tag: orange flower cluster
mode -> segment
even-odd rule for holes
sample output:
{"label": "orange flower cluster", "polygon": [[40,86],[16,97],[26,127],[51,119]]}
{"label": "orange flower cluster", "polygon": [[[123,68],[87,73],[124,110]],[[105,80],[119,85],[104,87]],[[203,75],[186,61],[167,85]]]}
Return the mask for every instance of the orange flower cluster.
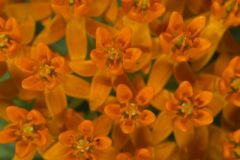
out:
{"label": "orange flower cluster", "polygon": [[[0,0],[0,159],[32,160],[41,158],[45,160],[240,160],[240,33],[240,0],[84,0]],[[5,155],[2,146],[13,143],[14,148],[7,149],[14,155]]]}

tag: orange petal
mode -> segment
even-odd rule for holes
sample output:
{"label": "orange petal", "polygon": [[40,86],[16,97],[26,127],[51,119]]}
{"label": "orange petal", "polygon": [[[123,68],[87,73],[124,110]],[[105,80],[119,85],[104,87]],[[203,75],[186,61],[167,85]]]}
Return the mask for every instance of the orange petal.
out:
{"label": "orange petal", "polygon": [[43,116],[40,112],[36,110],[33,110],[29,112],[26,118],[30,121],[34,123],[32,124],[39,125],[47,123],[46,122],[45,118]]}
{"label": "orange petal", "polygon": [[67,130],[69,131],[66,131],[62,133],[59,135],[58,139],[61,144],[65,146],[70,147],[74,144],[76,136],[77,136],[76,132],[72,130]]}
{"label": "orange petal", "polygon": [[152,134],[154,140],[154,144],[158,144],[169,136],[173,130],[172,119],[170,115],[168,115],[164,110],[162,113],[161,111],[157,118],[155,122],[153,127]]}
{"label": "orange petal", "polygon": [[194,37],[198,35],[203,29],[206,23],[206,17],[204,16],[199,16],[195,18],[188,24],[187,29],[187,31],[190,32],[192,37]]}
{"label": "orange petal", "polygon": [[129,119],[130,120],[126,120],[121,123],[120,126],[123,133],[128,134],[132,133],[135,129],[136,128],[135,123],[134,121]]}
{"label": "orange petal", "polygon": [[69,65],[74,72],[82,76],[87,77],[92,77],[95,73],[96,75],[97,69],[97,68],[95,64],[94,65],[93,61],[89,60],[85,61],[71,61],[69,64]]}
{"label": "orange petal", "polygon": [[44,128],[46,129],[39,130],[38,133],[38,138],[36,144],[37,142],[38,147],[43,147],[47,144],[49,136],[49,134],[48,129]]}
{"label": "orange petal", "polygon": [[167,32],[170,32],[171,34],[175,33],[179,33],[178,34],[182,32],[183,30],[183,26],[184,24],[182,15],[178,12],[172,12],[171,17],[170,15],[169,23],[167,28]]}
{"label": "orange petal", "polygon": [[144,106],[145,106],[150,103],[150,102],[153,98],[154,94],[154,88],[150,86],[146,86],[148,87],[145,87],[141,90],[139,91],[135,99],[136,99],[136,101],[139,105]]}
{"label": "orange petal", "polygon": [[174,71],[174,76],[178,82],[188,81],[189,82],[192,84],[197,80],[196,74],[193,71],[190,65],[186,62],[181,62],[183,63],[179,63],[175,66]]}
{"label": "orange petal", "polygon": [[30,59],[24,58],[20,58],[16,60],[15,63],[15,64],[21,71],[22,72],[26,74],[32,74],[34,73],[34,69],[35,63]]}
{"label": "orange petal", "polygon": [[79,77],[69,74],[65,75],[64,76],[62,79],[62,86],[63,88],[65,93],[70,96],[78,98],[85,98],[85,99],[89,97],[90,86],[88,82],[84,80]]}
{"label": "orange petal", "polygon": [[102,13],[103,15],[103,13],[109,5],[109,0],[99,0],[92,2],[89,7],[88,14],[88,16],[94,17],[101,16]]}
{"label": "orange petal", "polygon": [[176,155],[174,154],[176,154],[176,150],[177,146],[176,146],[175,142],[166,142],[158,144],[155,148],[155,157],[156,159],[167,160],[171,157],[172,159],[172,154]]}
{"label": "orange petal", "polygon": [[110,78],[104,75],[101,75],[97,74],[93,79],[91,84],[90,93],[89,101],[90,105],[90,109],[93,111],[98,109],[104,102],[108,96],[112,88],[112,84]]}
{"label": "orange petal", "polygon": [[10,128],[10,127],[5,129],[1,131],[0,132],[0,143],[3,144],[11,143],[17,140],[18,137],[15,135],[16,131],[16,129],[14,128]]}
{"label": "orange petal", "polygon": [[194,102],[197,107],[203,107],[210,103],[213,97],[213,93],[212,93],[208,91],[203,91],[196,95],[195,99],[194,97]]}
{"label": "orange petal", "polygon": [[14,106],[10,106],[6,108],[7,117],[8,117],[10,121],[15,122],[25,121],[26,119],[26,117],[28,113],[28,111],[22,108]]}
{"label": "orange petal", "polygon": [[90,54],[91,58],[91,59],[99,69],[104,69],[106,62],[106,57],[105,52],[104,52],[101,50],[97,49],[93,49]]}
{"label": "orange petal", "polygon": [[128,48],[126,51],[125,55],[124,53],[123,61],[123,65],[124,69],[130,70],[131,69],[134,67],[135,67],[137,61],[140,57],[142,53],[142,51],[138,48]]}
{"label": "orange petal", "polygon": [[173,68],[173,64],[171,63],[167,57],[167,56],[164,55],[159,57],[153,66],[151,72],[149,76],[148,83],[148,85],[153,87],[154,89],[155,94],[159,93],[167,82],[170,77],[172,73]]}
{"label": "orange petal", "polygon": [[44,159],[48,159],[49,160],[53,159],[64,160],[65,158],[64,154],[66,153],[66,147],[60,143],[58,141],[57,143],[50,147],[49,147],[47,151],[42,154],[44,155],[42,155]]}
{"label": "orange petal", "polygon": [[35,22],[33,18],[31,17],[29,17],[21,23],[19,27],[20,27],[20,31],[23,36],[22,37],[22,43],[25,44],[30,43],[33,39],[35,32]]}
{"label": "orange petal", "polygon": [[119,102],[122,103],[126,103],[131,100],[133,96],[132,92],[128,86],[123,84],[119,84],[117,87],[116,94],[116,96]]}
{"label": "orange petal", "polygon": [[97,27],[96,34],[96,48],[99,49],[104,49],[106,45],[107,44],[108,44],[112,41],[112,37],[108,31],[109,30],[107,30],[104,28],[99,27],[98,29]]}
{"label": "orange petal", "polygon": [[56,115],[60,113],[67,107],[67,103],[66,96],[65,97],[64,88],[63,90],[62,86],[57,86],[51,90],[45,89],[45,91],[44,93],[46,102],[50,115],[54,117]]}
{"label": "orange petal", "polygon": [[193,96],[193,90],[192,85],[187,81],[185,81],[181,83],[175,93],[176,97],[179,99],[183,99],[185,97],[189,97]]}
{"label": "orange petal", "polygon": [[95,148],[99,150],[104,150],[111,146],[112,141],[111,140],[110,138],[103,136],[98,136],[94,138],[93,143]]}
{"label": "orange petal", "polygon": [[155,121],[156,117],[153,112],[152,112],[148,110],[144,110],[139,116],[139,120],[142,125],[147,126],[145,125],[150,125],[151,124]]}
{"label": "orange petal", "polygon": [[45,85],[42,80],[41,81],[38,75],[32,75],[34,76],[30,76],[26,78],[22,81],[22,87],[27,90],[38,91],[43,91],[45,87]]}
{"label": "orange petal", "polygon": [[105,106],[104,111],[108,116],[114,120],[116,120],[120,119],[121,115],[121,106],[118,104],[109,104]]}
{"label": "orange petal", "polygon": [[34,152],[35,152],[36,148],[36,147],[33,143],[26,141],[18,141],[16,144],[15,149],[16,147],[16,151],[15,151],[17,156],[20,158],[23,158],[28,156]]}
{"label": "orange petal", "polygon": [[165,33],[161,33],[159,37],[159,41],[162,48],[165,52],[169,52],[171,49],[172,45],[171,44],[172,39],[173,41],[173,37],[170,33],[164,32]]}
{"label": "orange petal", "polygon": [[130,45],[131,41],[132,33],[131,29],[126,27],[126,28],[121,29],[119,33],[117,35],[116,40],[115,40],[119,48],[124,49],[125,49]]}
{"label": "orange petal", "polygon": [[81,123],[79,126],[79,129],[82,134],[82,135],[87,136],[92,136],[92,135],[94,131],[94,124],[89,120],[85,120],[82,122]]}
{"label": "orange petal", "polygon": [[211,124],[213,122],[213,118],[210,112],[204,109],[199,109],[201,110],[197,110],[196,113],[194,113],[193,121],[195,126],[199,126]]}
{"label": "orange petal", "polygon": [[68,22],[66,29],[66,38],[67,46],[69,51],[69,55],[72,61],[73,60],[81,60],[85,59],[87,52],[87,37],[85,29],[85,22],[83,21],[72,20]]}
{"label": "orange petal", "polygon": [[145,148],[142,148],[138,150],[136,154],[136,160],[144,160],[142,159],[146,160],[150,160],[154,157],[153,156],[150,150]]}
{"label": "orange petal", "polygon": [[132,156],[128,153],[120,153],[116,156],[116,160],[132,160]]}
{"label": "orange petal", "polygon": [[96,118],[93,122],[95,127],[94,128],[94,134],[97,135],[108,135],[110,133],[112,126],[113,122],[112,124],[112,121],[107,115],[103,114],[102,115]]}
{"label": "orange petal", "polygon": [[192,129],[192,123],[191,123],[189,118],[178,117],[174,119],[174,126],[181,130],[181,131],[186,132]]}

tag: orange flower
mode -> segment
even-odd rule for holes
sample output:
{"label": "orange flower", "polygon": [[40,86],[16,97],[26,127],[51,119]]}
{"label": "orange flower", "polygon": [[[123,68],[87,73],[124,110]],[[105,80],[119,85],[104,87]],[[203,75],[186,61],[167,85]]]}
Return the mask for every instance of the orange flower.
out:
{"label": "orange flower", "polygon": [[84,15],[88,12],[90,4],[92,3],[92,0],[51,0],[51,3],[52,7],[55,11],[57,13],[61,15],[66,19],[68,19],[74,17],[79,17]]}
{"label": "orange flower", "polygon": [[139,48],[132,48],[130,47],[131,43],[131,32],[130,28],[123,28],[117,35],[113,36],[105,29],[103,28],[98,28],[96,32],[96,49],[92,50],[91,53],[91,57],[93,61],[98,66],[100,70],[105,70],[111,74],[116,75],[123,74],[124,72],[125,71],[130,70],[135,66],[137,61],[140,57],[142,52]]}
{"label": "orange flower", "polygon": [[55,55],[45,44],[40,43],[34,49],[32,58],[21,58],[16,60],[16,64],[19,69],[25,73],[27,73],[29,76],[22,81],[22,86],[24,89],[36,91],[42,91],[46,88],[51,89],[57,86],[60,82],[60,76],[67,73],[67,68],[65,60],[63,57]]}
{"label": "orange flower", "polygon": [[14,56],[14,54],[16,51],[18,47],[20,40],[21,40],[19,27],[15,19],[14,18],[10,18],[6,21],[0,17],[0,61],[4,61],[7,59],[5,58],[10,58]]}
{"label": "orange flower", "polygon": [[152,154],[150,150],[146,148],[142,148],[137,150],[135,155],[134,158],[130,155],[132,154],[126,153],[121,153],[116,156],[116,160],[134,160],[132,159],[141,160],[152,160],[153,158]]}
{"label": "orange flower", "polygon": [[161,16],[165,11],[165,7],[158,1],[160,0],[123,0],[122,3],[123,8],[127,13],[128,11],[128,17],[136,21],[145,23],[149,23]]}
{"label": "orange flower", "polygon": [[213,95],[211,92],[207,91],[202,91],[196,94],[193,91],[193,89],[190,83],[186,81],[185,81],[180,84],[180,85],[176,91],[174,97],[173,95],[172,100],[166,103],[166,110],[173,116],[173,120],[174,126],[178,128],[183,131],[185,131],[189,130],[194,126],[198,126],[207,125],[213,122],[213,118],[211,114],[207,108],[207,106],[210,102],[212,99]]}
{"label": "orange flower", "polygon": [[234,105],[240,107],[240,86],[240,64],[239,66],[240,61],[240,57],[238,56],[234,58],[230,61],[230,62],[226,69],[224,70],[222,74],[222,78],[219,83],[219,87],[220,91],[223,95],[226,95],[227,100]]}
{"label": "orange flower", "polygon": [[206,39],[199,37],[200,32],[202,31],[206,23],[206,18],[203,16],[199,16],[193,19],[188,25],[184,24],[182,15],[181,14],[177,12],[173,12],[170,17],[168,26],[166,32],[161,33],[159,39],[160,37],[160,43],[164,51],[168,53],[172,53],[172,56],[175,61],[179,62],[188,61],[192,59],[196,59],[200,57],[203,52],[210,47],[210,42]]}
{"label": "orange flower", "polygon": [[105,136],[97,135],[94,134],[94,126],[92,122],[88,120],[84,120],[78,127],[78,131],[70,130],[64,132],[59,135],[59,142],[67,148],[65,153],[63,153],[65,158],[63,159],[70,160],[68,159],[75,160],[96,160],[100,151],[106,150],[111,144],[111,139]]}
{"label": "orange flower", "polygon": [[240,1],[238,0],[213,0],[212,9],[214,16],[218,18],[219,19],[223,20],[225,25],[230,26],[236,26],[240,24],[240,9],[239,4],[240,6]]}
{"label": "orange flower", "polygon": [[152,99],[154,95],[154,92],[152,87],[148,86],[139,91],[133,100],[133,94],[129,87],[123,84],[119,84],[117,88],[116,95],[118,102],[119,103],[114,103],[106,105],[104,109],[105,113],[111,118],[119,123],[121,128],[122,132],[126,134],[132,133],[135,129],[137,125],[141,124],[141,125],[145,126],[149,125],[154,122],[155,118],[155,114],[150,111],[144,108]]}
{"label": "orange flower", "polygon": [[236,160],[240,159],[240,129],[228,135],[228,139],[229,141],[224,143],[223,146],[223,150],[224,158],[227,160]]}
{"label": "orange flower", "polygon": [[16,142],[16,156],[20,158],[23,158],[35,153],[36,149],[39,148],[44,147],[48,142],[48,130],[45,125],[46,125],[46,122],[44,118],[41,113],[36,110],[27,111],[27,110],[13,106],[9,106],[6,110],[7,115],[10,122],[11,122],[4,130],[0,132],[0,143],[4,144],[9,143]]}

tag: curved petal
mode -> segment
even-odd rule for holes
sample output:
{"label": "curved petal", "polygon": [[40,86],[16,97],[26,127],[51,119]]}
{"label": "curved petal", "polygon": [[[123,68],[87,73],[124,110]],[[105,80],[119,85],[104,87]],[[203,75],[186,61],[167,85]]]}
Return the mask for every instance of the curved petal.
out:
{"label": "curved petal", "polygon": [[43,147],[47,144],[49,136],[48,129],[41,129],[43,130],[39,130],[38,133],[38,137],[37,142],[36,142],[39,147]]}
{"label": "curved petal", "polygon": [[118,47],[122,49],[126,49],[128,46],[129,48],[129,46],[131,42],[132,33],[131,28],[126,27],[126,28],[121,29],[119,33],[117,34],[116,38],[115,42],[116,41]]}
{"label": "curved petal", "polygon": [[116,156],[116,160],[132,160],[132,156],[128,153],[120,153]]}
{"label": "curved petal", "polygon": [[67,130],[69,131],[66,131],[60,134],[58,138],[59,142],[63,145],[69,147],[70,147],[74,144],[75,140],[76,135],[77,136],[76,132],[72,130]]}
{"label": "curved petal", "polygon": [[81,123],[79,126],[79,129],[82,134],[82,135],[87,136],[92,136],[92,135],[94,131],[94,124],[89,120],[85,120],[82,122]]}
{"label": "curved petal", "polygon": [[16,147],[16,152],[15,150],[17,157],[22,158],[26,157],[33,153],[34,151],[35,153],[36,147],[33,143],[26,141],[18,141],[16,144],[15,149]]}
{"label": "curved petal", "polygon": [[146,160],[150,160],[154,157],[153,156],[150,150],[146,148],[142,148],[138,150],[136,154],[136,160],[144,160],[142,159]]}
{"label": "curved petal", "polygon": [[49,159],[47,160],[53,159],[64,160],[65,158],[64,154],[66,153],[66,147],[60,143],[58,141],[57,143],[50,147],[48,149],[45,153],[44,151],[43,158],[45,159]]}
{"label": "curved petal", "polygon": [[185,81],[181,83],[175,93],[175,95],[178,99],[182,99],[186,97],[189,97],[193,96],[193,90],[192,85],[187,81]]}
{"label": "curved petal", "polygon": [[167,28],[167,32],[168,32],[172,34],[176,33],[178,34],[182,32],[183,30],[183,28],[184,24],[182,15],[178,12],[172,12],[171,17],[170,15],[169,23]]}
{"label": "curved petal", "polygon": [[89,97],[90,88],[90,84],[86,81],[82,79],[79,77],[69,74],[66,75],[65,74],[62,80],[62,86],[64,90],[65,93],[70,96],[78,98],[85,98],[85,99]]}
{"label": "curved petal", "polygon": [[37,64],[30,59],[24,58],[20,58],[15,61],[15,65],[16,65],[19,70],[20,68],[20,71],[26,74],[33,74],[34,72],[34,66]]}
{"label": "curved petal", "polygon": [[28,113],[28,111],[22,108],[14,106],[11,106],[7,107],[6,111],[8,119],[13,122],[16,122],[25,121],[26,117]]}
{"label": "curved petal", "polygon": [[104,110],[105,114],[111,118],[111,119],[116,120],[120,119],[121,115],[121,106],[118,104],[109,104],[105,106]]}
{"label": "curved petal", "polygon": [[126,51],[125,55],[124,53],[123,61],[123,65],[124,69],[129,70],[133,68],[134,67],[135,67],[137,61],[140,57],[142,55],[142,51],[138,48],[128,48]]}
{"label": "curved petal", "polygon": [[64,91],[64,90],[61,85],[57,86],[51,90],[45,89],[44,96],[45,96],[45,100],[47,105],[47,107],[51,116],[53,116],[53,117],[62,112],[67,106],[67,102],[66,97]]}
{"label": "curved petal", "polygon": [[204,16],[199,16],[195,18],[188,24],[187,29],[187,31],[190,32],[192,37],[194,37],[198,35],[203,29],[206,23],[206,17]]}
{"label": "curved petal", "polygon": [[211,124],[213,121],[213,117],[209,111],[203,109],[199,109],[201,110],[196,110],[198,111],[194,112],[193,121],[195,126],[199,126]]}
{"label": "curved petal", "polygon": [[66,38],[67,46],[69,51],[69,55],[72,61],[73,60],[81,60],[85,59],[87,52],[87,37],[85,29],[85,22],[83,21],[72,20],[68,22],[66,29]]}
{"label": "curved petal", "polygon": [[46,121],[42,114],[38,111],[34,109],[35,110],[31,110],[28,114],[26,118],[30,121],[34,123],[32,124],[39,125],[47,123],[46,122]]}
{"label": "curved petal", "polygon": [[203,107],[210,103],[213,97],[213,93],[212,93],[208,91],[203,91],[201,92],[194,97],[194,104],[198,107]]}
{"label": "curved petal", "polygon": [[117,87],[116,92],[116,96],[119,102],[122,103],[126,103],[132,99],[133,97],[132,91],[130,89],[127,85],[123,84],[119,84]]}
{"label": "curved petal", "polygon": [[15,135],[16,131],[16,129],[12,128],[5,128],[4,130],[0,131],[0,144],[4,144],[11,143],[17,140],[18,137]]}
{"label": "curved petal", "polygon": [[34,75],[30,76],[26,78],[22,81],[22,87],[27,90],[38,91],[43,91],[45,87],[45,85],[43,81],[41,80],[40,79],[38,75]]}
{"label": "curved petal", "polygon": [[98,109],[104,102],[109,95],[110,92],[112,88],[112,84],[110,78],[105,75],[100,75],[98,74],[93,77],[90,89],[90,95],[89,99],[90,109],[93,111]]}
{"label": "curved petal", "polygon": [[186,132],[192,129],[192,123],[191,123],[189,118],[177,117],[174,119],[174,126],[181,130],[181,131]]}
{"label": "curved petal", "polygon": [[128,134],[132,133],[135,129],[136,127],[136,125],[134,121],[129,119],[130,120],[127,120],[123,121],[120,125],[120,127],[123,133]]}
{"label": "curved petal", "polygon": [[97,27],[96,34],[96,48],[99,49],[104,49],[106,45],[110,43],[112,41],[112,37],[108,31],[109,30],[104,29],[106,28],[99,27],[98,29]]}
{"label": "curved petal", "polygon": [[155,121],[156,117],[153,112],[148,110],[144,110],[139,116],[139,120],[142,125],[145,126],[149,125],[153,123]]}
{"label": "curved petal", "polygon": [[152,100],[154,96],[154,88],[150,86],[147,86],[145,87],[141,90],[139,91],[135,99],[138,104],[142,106],[145,106],[150,103],[151,99]]}
{"label": "curved petal", "polygon": [[94,138],[93,143],[95,148],[99,150],[104,150],[111,146],[112,141],[111,140],[111,139],[105,136],[98,136]]}
{"label": "curved petal", "polygon": [[94,127],[94,135],[108,135],[110,132],[112,128],[112,124],[113,124],[111,119],[105,114],[102,114],[102,115],[98,117],[93,121]]}
{"label": "curved petal", "polygon": [[171,49],[171,41],[173,40],[173,36],[169,33],[166,32],[162,33],[161,33],[159,37],[159,41],[162,48],[165,52],[169,52]]}
{"label": "curved petal", "polygon": [[92,17],[101,16],[101,15],[107,8],[109,4],[109,0],[97,0],[96,2],[96,0],[92,2],[89,7],[88,14],[88,15]]}
{"label": "curved petal", "polygon": [[95,64],[94,65],[93,61],[89,60],[85,61],[71,61],[69,64],[70,67],[73,71],[74,72],[82,76],[87,77],[92,77],[95,73],[96,75],[97,69],[97,68]]}
{"label": "curved petal", "polygon": [[93,49],[90,54],[91,59],[96,65],[96,67],[97,65],[99,69],[103,69],[105,67],[106,61],[106,57],[105,53],[101,50],[97,49]]}

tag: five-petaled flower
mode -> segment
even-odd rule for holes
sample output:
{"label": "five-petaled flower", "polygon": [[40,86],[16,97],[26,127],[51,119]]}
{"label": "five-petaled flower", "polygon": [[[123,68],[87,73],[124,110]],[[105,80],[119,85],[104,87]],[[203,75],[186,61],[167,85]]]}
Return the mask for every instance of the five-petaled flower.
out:
{"label": "five-petaled flower", "polygon": [[188,61],[194,59],[201,57],[205,50],[206,51],[210,46],[210,42],[206,39],[199,37],[200,32],[202,31],[206,23],[206,18],[203,16],[199,16],[193,19],[188,25],[184,24],[183,18],[181,14],[177,12],[173,12],[170,17],[168,25],[166,32],[161,33],[159,39],[160,37],[160,42],[161,46],[165,52],[170,53],[171,53],[174,60],[178,62]]}
{"label": "five-petaled flower", "polygon": [[101,135],[95,135],[94,130],[94,125],[91,121],[87,120],[83,120],[80,124],[77,131],[71,130],[66,131],[60,134],[59,137],[59,141],[63,146],[67,148],[63,154],[64,158],[64,159],[69,160],[69,159],[74,160],[94,160],[98,159],[99,153],[100,155],[102,150],[103,151],[107,149],[111,146],[111,139],[105,136]]}
{"label": "five-petaled flower", "polygon": [[229,99],[229,102],[236,106],[238,106],[240,107],[240,70],[240,57],[238,56],[234,58],[230,61],[230,62],[226,69],[224,70],[222,74],[222,78],[219,83],[219,87],[220,91],[224,96],[225,94],[228,101]]}
{"label": "five-petaled flower", "polygon": [[124,0],[122,1],[123,9],[126,12],[128,12],[128,17],[138,22],[149,23],[158,18],[165,12],[165,6],[159,2],[159,0]]}
{"label": "five-petaled flower", "polygon": [[98,66],[100,70],[105,70],[111,74],[116,75],[123,74],[125,71],[130,70],[135,66],[137,61],[140,57],[142,52],[139,48],[131,48],[131,32],[130,28],[123,28],[117,35],[113,36],[105,29],[103,28],[98,28],[96,32],[96,49],[92,50],[91,55],[91,57],[93,61]]}
{"label": "five-petaled flower", "polygon": [[240,129],[234,132],[229,134],[228,137],[228,142],[225,142],[223,145],[223,150],[224,158],[227,160],[236,160],[240,159]]}
{"label": "five-petaled flower", "polygon": [[153,112],[144,108],[152,99],[154,95],[154,91],[152,87],[148,86],[144,87],[143,89],[139,91],[137,95],[133,99],[133,94],[129,87],[123,84],[119,84],[117,88],[116,93],[116,97],[118,102],[116,103],[107,104],[104,109],[105,113],[111,118],[121,124],[120,125],[120,126],[123,133],[128,134],[132,133],[135,130],[136,126],[141,125],[145,126],[149,125],[154,122],[155,118],[155,116]]}
{"label": "five-petaled flower", "polygon": [[14,18],[10,18],[6,21],[0,17],[0,61],[4,61],[8,58],[12,58],[18,49],[19,44],[21,40],[20,32],[19,27],[15,19]]}
{"label": "five-petaled flower", "polygon": [[213,95],[210,91],[201,91],[198,93],[194,93],[192,86],[188,81],[183,81],[180,85],[173,96],[172,96],[171,100],[166,103],[166,109],[173,117],[173,125],[183,131],[191,130],[193,126],[198,126],[207,125],[213,122],[213,118],[209,110],[207,105],[211,102]]}
{"label": "five-petaled flower", "polygon": [[32,154],[34,154],[37,148],[41,148],[47,145],[49,137],[48,130],[46,126],[46,121],[42,114],[39,111],[35,110],[28,111],[22,108],[21,108],[14,106],[9,106],[6,110],[7,116],[9,120],[11,123],[7,125],[7,127],[2,131],[0,131],[0,143],[4,144],[9,143],[16,142],[16,156],[20,158],[28,157]]}

